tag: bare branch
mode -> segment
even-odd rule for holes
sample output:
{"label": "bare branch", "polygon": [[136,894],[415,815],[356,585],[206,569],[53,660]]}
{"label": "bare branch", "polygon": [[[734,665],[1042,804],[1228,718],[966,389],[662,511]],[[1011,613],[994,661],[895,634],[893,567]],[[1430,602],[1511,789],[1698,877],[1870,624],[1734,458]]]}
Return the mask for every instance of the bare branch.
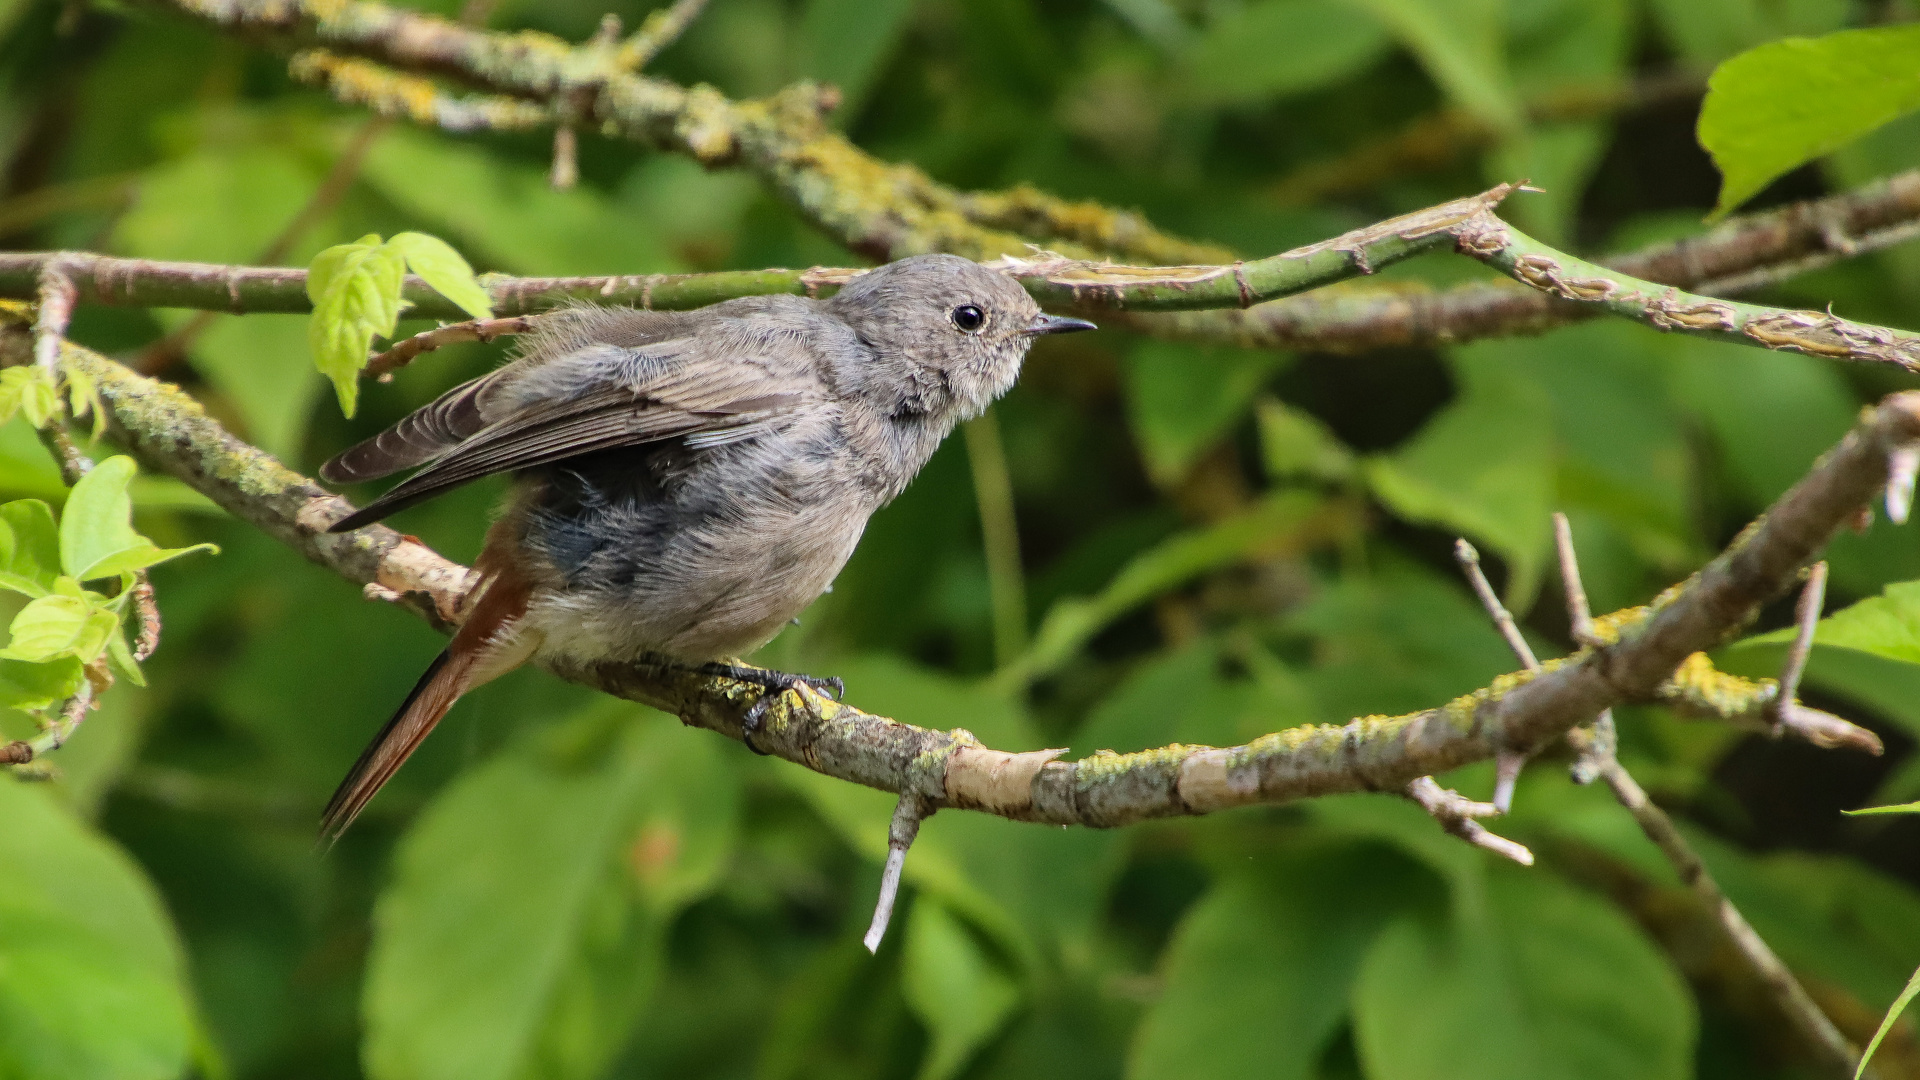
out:
{"label": "bare branch", "polygon": [[898,802],[889,827],[888,851],[874,913],[863,943],[870,953],[876,953],[890,922],[897,896],[907,852],[917,835],[922,821],[934,811],[917,793],[905,792]]}
{"label": "bare branch", "polygon": [[1776,717],[1776,731],[1785,727],[1783,716],[1797,704],[1797,690],[1809,656],[1824,600],[1828,565],[1823,561],[1814,564],[1809,570],[1796,609],[1796,634],[1784,661],[1778,684],[1779,689],[1772,710]]}
{"label": "bare branch", "polygon": [[1502,807],[1489,803],[1475,802],[1449,789],[1444,789],[1429,775],[1412,781],[1405,790],[1406,796],[1418,804],[1449,833],[1475,846],[1480,847],[1525,866],[1532,866],[1535,860],[1531,851],[1523,845],[1492,833],[1479,823],[1478,818],[1503,815],[1506,811]]}
{"label": "bare branch", "polygon": [[1755,980],[1784,1015],[1825,1074],[1836,1079],[1853,1077],[1859,1062],[1858,1053],[1724,893],[1703,862],[1665,812],[1655,804],[1620,764],[1609,756],[1600,774],[1619,800],[1672,865],[1680,879],[1705,904]]}
{"label": "bare branch", "polygon": [[384,379],[419,355],[456,343],[473,342],[489,343],[501,337],[527,333],[535,326],[538,316],[518,316],[506,318],[470,321],[441,326],[400,341],[385,351],[374,355],[369,361],[365,370],[367,376]]}
{"label": "bare branch", "polygon": [[[1569,522],[1564,513],[1555,512],[1552,517],[1560,571],[1565,591],[1571,638],[1579,646],[1596,646],[1605,644],[1595,633],[1588,600],[1582,582]],[[1601,711],[1588,727],[1584,738],[1569,736],[1578,749],[1576,760],[1570,771],[1573,782],[1584,786],[1595,780],[1612,760],[1617,744],[1617,732],[1611,708]]]}

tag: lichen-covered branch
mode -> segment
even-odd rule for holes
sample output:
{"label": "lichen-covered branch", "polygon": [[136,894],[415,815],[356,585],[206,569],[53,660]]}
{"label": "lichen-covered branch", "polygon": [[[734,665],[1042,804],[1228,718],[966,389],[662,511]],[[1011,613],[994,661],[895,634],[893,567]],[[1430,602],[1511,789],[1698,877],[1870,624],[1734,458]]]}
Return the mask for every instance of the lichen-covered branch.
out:
{"label": "lichen-covered branch", "polygon": [[[931,809],[970,808],[1014,819],[1105,827],[1154,818],[1349,791],[1403,789],[1413,780],[1493,756],[1498,749],[1537,747],[1613,704],[1656,700],[1681,664],[1735,632],[1885,486],[1890,454],[1920,440],[1920,393],[1891,397],[1723,555],[1652,605],[1610,620],[1613,640],[1422,713],[1290,729],[1233,749],[1178,745],[1132,754],[1097,753],[1081,761],[1057,762],[1061,750],[1014,754],[983,747],[965,730],[935,731],[870,714],[803,688],[783,696],[764,716],[754,741],[759,749],[837,778],[912,796]],[[466,570],[393,530],[377,527],[334,536],[323,530],[349,510],[346,502],[232,436],[184,394],[84,349],[68,346],[62,360],[92,379],[120,437],[152,467],[174,475],[305,556],[382,596],[402,599],[442,629],[456,621],[469,579]],[[560,676],[677,714],[686,722],[739,739],[742,718],[762,689],[722,677],[645,663],[554,666]],[[17,362],[31,351],[31,326],[17,312],[0,324],[0,349]]]}
{"label": "lichen-covered branch", "polygon": [[[625,50],[595,41],[579,46],[537,33],[492,33],[380,4],[331,0],[147,0],[153,4],[296,55],[337,94],[427,123],[483,126],[534,119],[507,107],[505,99],[523,99],[558,123],[589,128],[695,158],[708,166],[736,166],[755,173],[813,223],[854,250],[881,260],[930,251],[949,251],[981,260],[1025,254],[1030,240],[1049,244],[1069,258],[1117,257],[1155,264],[1226,264],[1231,253],[1165,235],[1137,214],[1063,200],[1021,187],[1005,193],[963,193],[936,182],[915,167],[879,162],[827,127],[821,116],[838,101],[832,89],[801,83],[763,101],[732,101],[707,86],[687,88],[632,73]],[[1158,335],[1263,345],[1337,350],[1532,332],[1592,313],[1516,290],[1471,286],[1439,293],[1374,288],[1296,298],[1246,311],[1220,310],[1171,316],[1129,316],[1129,324]],[[1754,229],[1723,228],[1702,241],[1672,246],[1645,265],[1622,262],[1616,270],[1683,288],[1728,291],[1910,236],[1920,215],[1919,184],[1910,175],[1893,184],[1812,204],[1805,213],[1765,215]],[[436,90],[423,76],[456,80],[495,95],[466,102]],[[343,57],[375,65],[347,68]]]}

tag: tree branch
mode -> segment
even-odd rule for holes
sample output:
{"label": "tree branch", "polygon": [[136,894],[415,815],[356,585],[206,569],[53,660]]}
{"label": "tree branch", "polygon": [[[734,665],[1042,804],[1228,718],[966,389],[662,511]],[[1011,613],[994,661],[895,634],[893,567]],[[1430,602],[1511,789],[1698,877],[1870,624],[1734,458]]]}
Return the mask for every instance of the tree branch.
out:
{"label": "tree branch", "polygon": [[[1336,283],[1421,253],[1448,247],[1492,266],[1546,296],[1626,317],[1655,328],[1844,360],[1885,363],[1920,371],[1920,338],[1889,328],[1845,320],[1829,313],[1787,310],[1699,296],[1592,264],[1542,244],[1509,225],[1493,212],[1513,187],[1502,186],[1256,261],[1216,265],[1153,267],[1122,266],[1049,255],[997,261],[1044,304],[1099,315],[1141,311],[1239,307]],[[269,311],[307,311],[303,271],[120,259],[80,252],[0,254],[0,296],[38,296],[44,274],[58,272],[78,299],[93,302]],[[512,316],[574,298],[682,309],[746,294],[828,292],[863,271],[808,269],[585,278],[488,278],[487,283],[498,313]],[[411,276],[402,290],[417,315],[451,314],[453,305]]]}
{"label": "tree branch", "polygon": [[[1026,190],[968,195],[934,181],[916,168],[877,161],[825,126],[821,117],[838,99],[831,89],[800,83],[769,99],[735,102],[706,87],[688,88],[634,74],[622,66],[621,51],[593,43],[577,47],[545,35],[492,33],[373,3],[326,0],[147,0],[152,4],[288,53],[315,48],[384,65],[392,76],[434,76],[458,80],[504,98],[525,99],[552,117],[692,157],[709,166],[738,166],[758,175],[809,220],[854,250],[881,261],[927,251],[948,251],[983,260],[1024,253],[1029,240],[1051,241],[1069,257],[1119,256],[1148,263],[1211,264],[1229,262],[1230,252],[1161,234],[1140,216]],[[1537,331],[1594,313],[1515,290],[1469,286],[1435,294],[1380,288],[1294,299],[1241,313],[1226,311],[1127,320],[1160,336],[1327,350],[1446,341]],[[1920,177],[1908,173],[1893,183],[1756,219],[1653,254],[1656,266],[1623,261],[1615,269],[1684,288],[1730,291],[1906,238],[1920,219]],[[428,103],[408,115],[433,124],[444,95],[427,84],[392,99]]]}
{"label": "tree branch", "polygon": [[[1613,640],[1421,713],[1289,729],[1234,748],[1174,746],[1125,755],[1102,752],[1076,762],[1056,762],[1060,750],[1013,754],[982,747],[965,731],[932,731],[880,717],[800,688],[768,709],[754,740],[759,749],[837,778],[916,797],[929,809],[966,807],[1014,819],[1101,827],[1339,792],[1402,789],[1416,779],[1493,756],[1499,749],[1536,747],[1613,704],[1657,699],[1677,668],[1744,625],[1887,481],[1889,455],[1920,439],[1920,394],[1896,395],[1866,416],[1842,444],[1708,567],[1649,607],[1601,620]],[[346,502],[229,434],[186,395],[82,348],[68,346],[62,360],[92,379],[120,437],[151,466],[175,476],[315,562],[407,605],[444,630],[456,621],[469,581],[466,570],[390,529],[375,527],[335,536],[323,530],[350,510]],[[549,665],[560,676],[679,715],[687,723],[740,739],[742,716],[761,694],[759,687],[712,675],[652,664],[560,664]],[[22,308],[0,310],[0,347],[17,363],[31,351],[31,327]]]}

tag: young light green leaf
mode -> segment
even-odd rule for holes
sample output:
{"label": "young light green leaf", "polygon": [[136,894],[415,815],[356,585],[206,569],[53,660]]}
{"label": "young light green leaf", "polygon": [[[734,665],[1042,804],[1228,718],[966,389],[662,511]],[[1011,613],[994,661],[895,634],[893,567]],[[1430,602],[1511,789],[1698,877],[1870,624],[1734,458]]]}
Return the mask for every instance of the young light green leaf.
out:
{"label": "young light green leaf", "polygon": [[22,593],[31,597],[43,596],[51,592],[61,566],[58,534],[52,511],[46,502],[34,499],[23,499],[0,505],[0,588]]}
{"label": "young light green leaf", "polygon": [[1276,481],[1301,477],[1330,482],[1344,482],[1355,474],[1357,466],[1353,453],[1318,419],[1275,398],[1265,398],[1255,404],[1262,455],[1268,476]]}
{"label": "young light green leaf", "polygon": [[357,378],[367,361],[372,338],[393,333],[402,306],[401,289],[406,261],[400,250],[379,243],[379,236],[371,234],[355,243],[329,248],[319,254],[310,266],[306,289],[314,307],[309,326],[309,342],[317,368],[333,380],[344,414],[351,416],[357,404]]}
{"label": "young light green leaf", "polygon": [[147,683],[125,635],[124,626],[116,625],[115,632],[109,636],[107,644],[107,654],[114,664],[134,685],[144,687]]}
{"label": "young light green leaf", "polygon": [[42,429],[58,407],[58,397],[55,387],[45,371],[34,364],[9,368],[0,372],[0,422],[10,419],[17,412],[23,414],[34,427]]}
{"label": "young light green leaf", "polygon": [[60,561],[70,576],[81,581],[115,576],[148,567],[198,550],[218,551],[212,544],[199,544],[177,549],[162,549],[134,530],[131,523],[132,504],[127,490],[137,470],[131,458],[118,454],[99,463],[75,484],[60,521]]}
{"label": "young light green leaf", "polygon": [[1698,137],[1723,173],[1723,185],[1714,215],[1723,215],[1755,195],[1778,176],[1845,145],[1904,114],[1920,109],[1920,26],[1910,25],[1839,31],[1816,38],[1790,38],[1765,44],[1727,60],[1713,72],[1698,122]]}
{"label": "young light green leaf", "polygon": [[16,615],[9,629],[10,641],[5,649],[0,649],[0,659],[20,660],[39,663],[63,656],[73,656],[84,662],[91,662],[105,649],[108,637],[118,628],[118,619],[112,612],[99,609],[84,599],[65,595],[50,595],[33,600]]}
{"label": "young light green leaf", "polygon": [[44,662],[34,662],[11,659],[0,659],[0,707],[25,710],[38,709],[69,698],[78,688],[80,680],[84,675],[81,662],[73,656],[63,656]]}
{"label": "young light green leaf", "polygon": [[1916,970],[1888,1010],[1882,1022],[1862,1054],[1854,1075],[1856,1080],[1860,1080],[1878,1047],[1904,1010],[1920,992],[1920,968]]}
{"label": "young light green leaf", "polygon": [[478,320],[492,318],[491,298],[478,283],[471,266],[453,247],[437,237],[417,232],[401,232],[387,241],[387,246],[396,250],[404,256],[407,266],[430,286]]}

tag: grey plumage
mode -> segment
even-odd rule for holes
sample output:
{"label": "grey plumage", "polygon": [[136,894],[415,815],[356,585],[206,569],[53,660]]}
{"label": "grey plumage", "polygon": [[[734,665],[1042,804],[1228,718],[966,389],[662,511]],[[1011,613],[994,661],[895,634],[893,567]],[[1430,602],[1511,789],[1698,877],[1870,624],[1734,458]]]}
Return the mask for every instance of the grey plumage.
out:
{"label": "grey plumage", "polygon": [[557,313],[525,340],[519,360],[451,392],[328,463],[322,475],[337,481],[372,479],[418,465],[420,471],[334,528],[353,529],[491,472],[515,472],[519,480],[477,566],[485,577],[474,612],[444,660],[350,775],[328,813],[328,831],[338,832],[461,692],[539,654],[580,662],[659,656],[694,664],[744,654],[769,640],[828,586],[851,554],[870,515],[904,489],[956,423],[979,412],[1012,385],[1033,335],[1091,327],[1082,321],[1045,316],[1013,279],[955,256],[933,255],[901,260],[857,278],[830,300],[774,296],[732,300],[693,312],[663,313],[582,306]]}

